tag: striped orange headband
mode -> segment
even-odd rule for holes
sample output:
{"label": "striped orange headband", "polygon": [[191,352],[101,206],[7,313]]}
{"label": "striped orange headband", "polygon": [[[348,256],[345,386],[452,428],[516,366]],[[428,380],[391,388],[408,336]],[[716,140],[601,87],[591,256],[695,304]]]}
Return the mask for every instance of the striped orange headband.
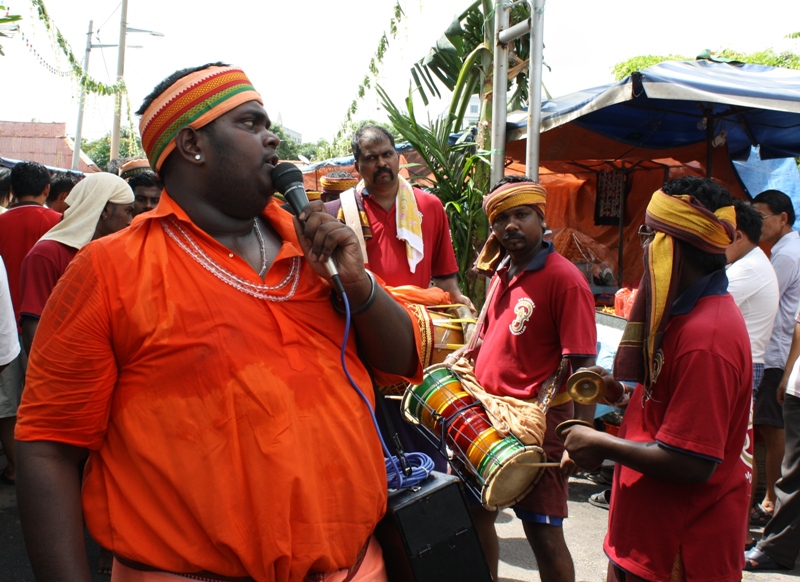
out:
{"label": "striped orange headband", "polygon": [[546,203],[546,189],[536,182],[513,182],[502,185],[491,193],[487,194],[483,201],[483,208],[487,215],[491,226],[498,214],[516,206],[527,205],[534,205],[541,216],[544,217],[544,207]]}
{"label": "striped orange headband", "polygon": [[254,88],[241,68],[225,66],[213,66],[192,73],[178,80],[154,100],[146,110],[140,121],[140,131],[143,147],[152,167],[158,174],[164,161],[175,148],[175,139],[181,129],[187,126],[196,129],[203,127],[229,111],[246,102],[255,101],[263,105],[262,98]]}

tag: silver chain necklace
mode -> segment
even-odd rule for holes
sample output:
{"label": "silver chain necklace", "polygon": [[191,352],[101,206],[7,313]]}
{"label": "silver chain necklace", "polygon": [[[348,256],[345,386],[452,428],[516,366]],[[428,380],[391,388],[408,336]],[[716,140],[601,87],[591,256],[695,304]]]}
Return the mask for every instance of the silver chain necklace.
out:
{"label": "silver chain necklace", "polygon": [[254,217],[254,229],[256,233],[258,239],[262,262],[261,265],[261,269],[258,273],[259,277],[263,277],[266,272],[268,264],[267,256],[265,246],[265,242],[262,234],[258,225],[258,219]]}

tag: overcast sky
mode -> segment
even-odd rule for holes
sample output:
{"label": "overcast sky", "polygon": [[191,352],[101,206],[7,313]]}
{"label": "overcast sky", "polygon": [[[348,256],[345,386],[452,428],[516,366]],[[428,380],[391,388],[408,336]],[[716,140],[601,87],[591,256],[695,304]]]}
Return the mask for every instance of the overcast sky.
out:
{"label": "overcast sky", "polygon": [[[127,44],[143,46],[126,50],[125,77],[134,111],[157,82],[179,68],[220,60],[242,66],[264,98],[269,116],[303,135],[303,141],[330,140],[337,132],[393,13],[394,0],[230,0],[214,3],[163,0],[129,0],[128,26],[162,32],[163,38],[131,33]],[[729,47],[748,52],[769,47],[798,50],[799,41],[782,38],[788,33],[800,32],[800,0],[778,0],[710,2],[706,0],[674,0],[669,3],[640,0],[549,0],[545,7],[545,60],[552,70],[544,70],[544,83],[554,96],[610,82],[612,65],[634,55],[675,53],[693,56],[702,50]],[[52,74],[39,65],[19,36],[0,40],[6,55],[0,61],[3,82],[0,97],[0,120],[68,122],[68,134],[73,135],[77,116],[78,90],[76,82]],[[470,4],[469,0],[401,0],[405,13],[397,39],[391,42],[379,80],[397,103],[408,94],[410,64],[424,56],[456,14]],[[89,20],[94,20],[95,43],[117,44],[119,32],[119,0],[44,0],[49,13],[79,59],[83,59]],[[20,28],[49,63],[66,71],[67,62],[50,39],[28,0],[5,0],[12,13],[24,16]],[[110,130],[113,116],[110,97],[88,98],[83,136],[95,139]],[[117,48],[92,49],[90,71],[96,80],[113,83],[116,74]],[[359,116],[382,119],[374,91],[359,103]],[[444,106],[437,104],[433,116]]]}

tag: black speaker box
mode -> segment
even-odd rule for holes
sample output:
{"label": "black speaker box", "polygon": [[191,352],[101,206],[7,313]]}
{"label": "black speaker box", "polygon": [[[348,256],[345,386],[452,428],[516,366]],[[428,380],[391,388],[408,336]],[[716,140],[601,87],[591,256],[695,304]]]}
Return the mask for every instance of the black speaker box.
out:
{"label": "black speaker box", "polygon": [[416,488],[390,492],[387,513],[376,529],[376,535],[382,547],[388,576],[390,582],[442,582],[451,581],[490,582],[492,578],[457,477],[433,471],[430,476]]}

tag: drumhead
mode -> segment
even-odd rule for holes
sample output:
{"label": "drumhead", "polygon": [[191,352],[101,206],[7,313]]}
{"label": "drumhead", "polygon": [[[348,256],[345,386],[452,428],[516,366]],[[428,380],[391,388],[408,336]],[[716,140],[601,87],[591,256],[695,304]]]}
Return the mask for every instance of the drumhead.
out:
{"label": "drumhead", "polygon": [[506,461],[488,477],[481,493],[481,500],[484,507],[489,510],[495,511],[511,506],[524,498],[540,480],[545,468],[540,466],[533,466],[532,464],[545,462],[545,454],[542,448],[537,445],[527,446],[516,455]]}

